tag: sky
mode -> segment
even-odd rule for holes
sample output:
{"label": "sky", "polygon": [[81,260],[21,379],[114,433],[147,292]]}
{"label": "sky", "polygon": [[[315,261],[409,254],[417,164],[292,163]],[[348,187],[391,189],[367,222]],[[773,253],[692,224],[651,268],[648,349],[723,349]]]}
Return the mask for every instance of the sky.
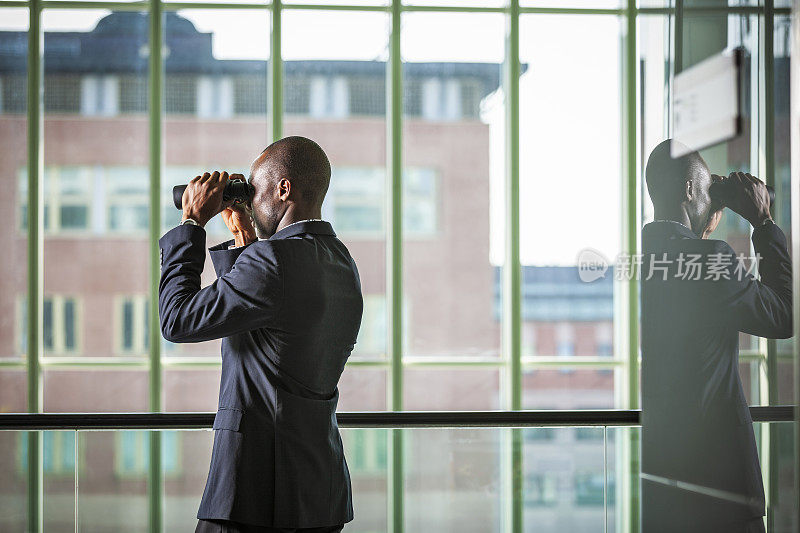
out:
{"label": "sky", "polygon": [[[522,264],[572,265],[581,251],[589,246],[612,258],[620,251],[620,207],[621,165],[620,94],[621,22],[613,16],[525,15],[520,23],[520,58],[526,69],[520,80],[520,247]],[[389,17],[386,13],[288,10],[283,12],[282,43],[284,60],[320,59],[385,60],[388,56]],[[401,51],[404,61],[503,62],[505,23],[501,14],[405,13],[402,18]],[[211,10],[191,9],[178,12],[193,22],[199,31],[214,33],[213,54],[220,59],[266,59],[269,54],[269,22],[267,10]],[[490,127],[490,256],[492,264],[501,264],[503,255],[504,94],[496,94],[486,100],[482,118]],[[43,11],[44,31],[90,31],[108,10],[50,10]],[[0,30],[27,28],[27,11],[23,9],[5,9]]]}

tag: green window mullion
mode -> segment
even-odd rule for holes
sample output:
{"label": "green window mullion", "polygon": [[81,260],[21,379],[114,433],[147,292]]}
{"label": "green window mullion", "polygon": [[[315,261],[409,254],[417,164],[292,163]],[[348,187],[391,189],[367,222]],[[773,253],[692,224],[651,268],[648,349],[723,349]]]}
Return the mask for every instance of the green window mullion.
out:
{"label": "green window mullion", "polygon": [[[519,96],[520,63],[519,54],[519,37],[520,11],[519,0],[510,0],[506,31],[504,89],[507,95],[505,112],[506,132],[505,163],[505,194],[504,201],[506,230],[504,244],[505,259],[502,274],[503,291],[502,340],[506,372],[506,408],[513,410],[522,409],[522,384],[521,343],[522,331],[519,192],[519,127],[520,119]],[[508,446],[505,451],[506,459],[503,463],[503,476],[510,498],[504,511],[512,533],[521,533],[524,529],[524,492],[523,429],[511,429],[508,433]]]}
{"label": "green window mullion", "polygon": [[[29,13],[27,75],[27,145],[28,151],[27,172],[28,176],[27,215],[27,252],[28,274],[27,299],[27,368],[28,412],[35,413],[42,412],[42,378],[40,364],[42,345],[43,260],[43,244],[41,231],[43,227],[43,197],[41,179],[43,175],[42,68],[43,36],[41,30],[41,5],[39,0],[31,0],[28,5]],[[43,526],[42,462],[43,432],[33,431],[27,433],[28,532],[39,533]]]}
{"label": "green window mullion", "polygon": [[[390,364],[390,386],[386,394],[390,411],[402,410],[403,403],[402,322],[402,129],[403,97],[401,42],[401,28],[402,6],[400,0],[391,0],[391,27],[389,53],[386,75],[387,105],[387,174],[389,181],[386,191],[386,225],[388,233],[386,237],[387,290],[386,301],[387,325],[387,353]],[[402,533],[404,526],[404,502],[403,429],[392,429],[390,433],[390,464],[387,489],[389,493],[387,516],[388,528],[393,533]]]}
{"label": "green window mullion", "polygon": [[268,86],[270,90],[271,108],[267,111],[271,113],[271,122],[270,133],[272,141],[280,139],[283,134],[283,74],[281,25],[282,21],[282,0],[273,0],[271,7],[271,29],[270,34],[271,46],[268,73]]}
{"label": "green window mullion", "polygon": [[[149,47],[150,51],[149,72],[149,169],[150,173],[149,230],[150,252],[150,288],[148,302],[149,322],[152,326],[149,335],[149,357],[150,361],[149,378],[149,405],[152,412],[162,411],[160,333],[158,310],[158,288],[160,276],[160,252],[158,243],[161,226],[161,177],[163,157],[162,148],[162,123],[164,71],[162,48],[163,38],[163,27],[162,8],[160,0],[150,0],[149,25]],[[162,503],[163,485],[161,463],[161,433],[157,431],[149,431],[149,439],[148,498],[149,532],[160,533],[162,529]]]}

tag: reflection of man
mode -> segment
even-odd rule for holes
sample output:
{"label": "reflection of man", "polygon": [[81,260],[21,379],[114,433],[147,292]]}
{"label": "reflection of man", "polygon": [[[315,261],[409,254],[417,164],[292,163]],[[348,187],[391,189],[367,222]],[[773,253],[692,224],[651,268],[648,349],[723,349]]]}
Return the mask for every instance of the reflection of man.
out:
{"label": "reflection of man", "polygon": [[[773,338],[791,337],[792,317],[791,266],[784,235],[771,219],[766,185],[749,174],[735,173],[727,178],[711,175],[703,159],[695,152],[674,160],[670,155],[670,140],[655,147],[646,166],[646,181],[655,209],[655,221],[643,227],[642,300],[642,522],[644,532],[727,532],[763,531],[764,494],[752,424],[738,371],[738,332]],[[739,258],[725,241],[705,239],[718,224],[723,210],[709,195],[711,183],[727,179],[731,197],[726,204],[753,225],[752,239],[759,262],[760,281],[745,273]]]}
{"label": "reflection of man", "polygon": [[[317,143],[301,137],[288,137],[270,145],[251,166],[253,228],[248,213],[222,200],[227,173],[207,173],[192,180],[183,195],[183,222],[160,238],[163,262],[158,300],[163,337],[174,342],[194,342],[222,338],[222,373],[211,465],[198,516],[198,532],[337,532],[353,517],[350,481],[335,414],[338,397],[337,383],[356,340],[363,307],[358,271],[346,247],[337,239],[330,224],[319,219],[331,172],[327,157]],[[205,253],[205,232],[201,227],[220,211],[236,238],[209,249],[218,278],[210,287],[199,288]]]}

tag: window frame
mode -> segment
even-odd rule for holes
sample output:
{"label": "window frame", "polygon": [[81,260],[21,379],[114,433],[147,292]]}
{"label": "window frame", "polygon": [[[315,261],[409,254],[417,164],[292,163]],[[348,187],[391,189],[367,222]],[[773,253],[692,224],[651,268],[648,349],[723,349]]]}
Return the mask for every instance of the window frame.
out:
{"label": "window frame", "polygon": [[[419,80],[411,79],[404,83],[400,47],[400,29],[403,13],[419,11],[503,13],[508,21],[504,84],[507,91],[506,188],[505,210],[506,238],[503,293],[512,297],[503,302],[504,357],[495,362],[433,359],[413,364],[467,367],[471,364],[495,365],[503,369],[510,385],[503,403],[510,409],[521,408],[520,380],[524,369],[552,366],[615,369],[624,377],[621,390],[615,392],[619,406],[635,409],[638,405],[638,358],[637,290],[633,282],[623,286],[617,299],[621,313],[615,328],[614,356],[605,361],[582,358],[529,357],[521,355],[521,288],[519,252],[519,204],[519,119],[519,18],[524,14],[555,13],[621,17],[627,30],[623,46],[622,121],[624,125],[623,162],[623,251],[634,254],[638,245],[640,163],[638,159],[637,28],[639,14],[675,15],[674,8],[638,8],[632,0],[618,9],[587,9],[544,7],[520,7],[519,0],[510,0],[506,7],[432,7],[403,5],[400,0],[390,0],[385,6],[348,5],[324,6],[321,10],[383,11],[391,16],[387,81],[387,219],[386,236],[387,271],[387,358],[379,361],[354,361],[350,363],[388,369],[390,376],[386,402],[391,410],[402,410],[402,372],[412,363],[403,357],[404,300],[402,286],[403,215],[402,210],[402,148],[403,100],[419,87]],[[26,118],[29,129],[28,182],[29,215],[35,221],[42,213],[38,201],[43,179],[41,118],[45,111],[42,98],[41,11],[46,8],[32,0],[0,0],[0,6],[23,6],[30,12]],[[164,59],[159,53],[151,57],[147,116],[150,124],[150,253],[150,325],[157,323],[158,238],[161,232],[162,116],[162,103],[166,101]],[[37,224],[29,224],[21,232],[28,237],[29,264],[28,291],[30,296],[28,339],[27,361],[5,366],[29,369],[28,401],[31,412],[41,411],[41,345],[42,321],[41,244],[51,233]],[[270,34],[272,55],[268,65],[269,113],[265,119],[274,139],[281,137],[284,112],[280,14],[287,9],[321,8],[317,6],[275,3],[237,5],[249,9],[265,9],[272,13]],[[411,448],[404,445],[401,432],[393,432],[390,442],[390,527],[402,532],[403,462]],[[153,411],[161,410],[161,374],[163,366],[208,366],[208,362],[170,360],[162,355],[158,332],[151,328],[148,359],[140,364],[150,369],[150,406]],[[185,4],[152,0],[140,6],[114,0],[103,3],[103,8],[138,9],[157,15],[150,17],[149,49],[161,49],[164,40],[160,14],[185,8]],[[159,456],[149,464],[148,477],[150,516],[161,516],[163,484]],[[720,8],[723,13],[749,13],[758,15],[766,28],[771,28],[775,16],[790,14],[789,9],[776,9],[770,1],[762,5]],[[756,361],[772,375],[775,370],[774,343],[760,343],[756,351],[742,354],[741,361]],[[28,504],[35,510],[41,502],[40,464],[30,462],[29,469]],[[522,451],[515,436],[520,430],[510,431],[508,472],[522,464]],[[626,461],[618,491],[636,490],[635,473]],[[511,530],[522,531],[522,504],[516,497],[511,505]],[[60,1],[57,9],[88,9],[96,6],[90,1]],[[516,496],[522,493],[522,479],[508,475],[509,491]],[[29,530],[38,531],[41,526],[39,513],[29,513]],[[238,4],[204,3],[202,9],[231,9]],[[767,69],[764,94],[770,101],[773,78]],[[768,177],[772,175],[770,156],[758,155]],[[772,38],[764,39],[759,51],[771,56]],[[634,438],[622,454],[630,459],[638,448]],[[188,116],[197,116],[197,95],[194,81],[193,110]],[[47,366],[71,365],[76,361],[64,358]],[[766,154],[774,147],[770,137],[766,144]],[[157,447],[160,437],[156,433],[150,443]],[[762,118],[769,125],[773,117],[768,113]],[[761,390],[761,396],[773,394],[769,388]],[[157,531],[161,524],[151,524]],[[764,69],[772,68],[767,60]]]}

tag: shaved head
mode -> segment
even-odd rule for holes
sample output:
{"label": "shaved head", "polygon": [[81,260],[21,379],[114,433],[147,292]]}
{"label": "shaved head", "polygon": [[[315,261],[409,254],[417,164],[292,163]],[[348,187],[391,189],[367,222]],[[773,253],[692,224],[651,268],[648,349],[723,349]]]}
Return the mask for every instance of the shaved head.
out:
{"label": "shaved head", "polygon": [[673,140],[667,139],[655,147],[648,158],[645,173],[647,187],[655,209],[656,219],[685,219],[697,234],[701,234],[713,212],[709,189],[712,182],[712,176],[706,163],[697,151],[693,151],[679,144],[685,154],[679,157],[673,157],[671,151]]}
{"label": "shaved head", "polygon": [[321,207],[329,186],[331,175],[331,166],[327,156],[323,150],[316,142],[302,136],[289,136],[275,142],[265,148],[251,166],[250,182],[254,189],[251,205],[253,222],[259,238],[268,238],[284,223],[297,219],[320,218]]}
{"label": "shaved head", "polygon": [[671,153],[671,145],[674,141],[668,139],[656,146],[649,156],[645,172],[648,191],[655,206],[662,206],[682,202],[685,189],[685,182],[690,181],[695,181],[703,171],[708,172],[706,164],[700,155],[695,151],[689,151],[684,155],[673,159]]}
{"label": "shaved head", "polygon": [[302,202],[312,207],[321,207],[329,186],[331,175],[331,166],[327,156],[321,147],[311,139],[299,136],[289,136],[276,141],[263,150],[258,160],[266,175],[273,179],[287,179],[291,182],[293,191],[298,195],[293,199],[298,202]]}

